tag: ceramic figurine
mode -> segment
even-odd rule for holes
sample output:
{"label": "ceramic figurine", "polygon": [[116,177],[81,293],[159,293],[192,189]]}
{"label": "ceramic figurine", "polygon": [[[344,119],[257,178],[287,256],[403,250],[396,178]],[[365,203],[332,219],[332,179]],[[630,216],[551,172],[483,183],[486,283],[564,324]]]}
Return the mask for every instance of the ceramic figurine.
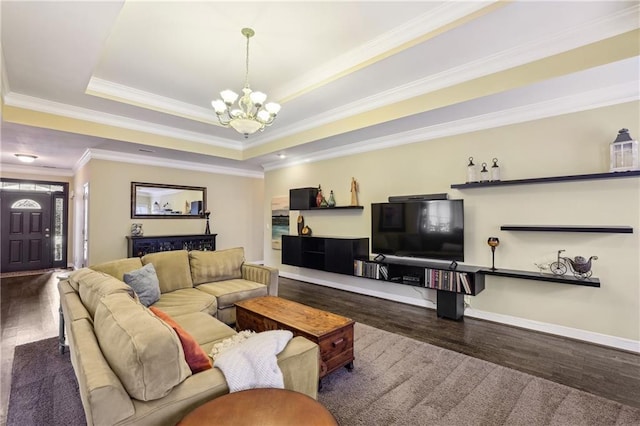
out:
{"label": "ceramic figurine", "polygon": [[352,177],[351,186],[351,201],[350,205],[353,206],[358,206],[358,194],[357,196],[358,190],[358,184],[354,177]]}
{"label": "ceramic figurine", "polygon": [[143,236],[143,232],[142,225],[141,223],[132,223],[131,228],[131,236]]}

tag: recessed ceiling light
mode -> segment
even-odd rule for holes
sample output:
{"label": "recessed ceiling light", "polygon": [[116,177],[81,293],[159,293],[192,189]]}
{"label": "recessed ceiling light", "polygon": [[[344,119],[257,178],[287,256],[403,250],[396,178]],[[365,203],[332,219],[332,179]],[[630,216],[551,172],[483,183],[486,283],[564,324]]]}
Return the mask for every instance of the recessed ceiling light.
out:
{"label": "recessed ceiling light", "polygon": [[35,161],[38,157],[34,155],[26,154],[15,154],[16,157],[22,162],[27,163],[31,163]]}
{"label": "recessed ceiling light", "polygon": [[278,153],[278,157],[281,159],[285,159],[286,157],[287,156],[283,153],[280,153],[279,155]]}

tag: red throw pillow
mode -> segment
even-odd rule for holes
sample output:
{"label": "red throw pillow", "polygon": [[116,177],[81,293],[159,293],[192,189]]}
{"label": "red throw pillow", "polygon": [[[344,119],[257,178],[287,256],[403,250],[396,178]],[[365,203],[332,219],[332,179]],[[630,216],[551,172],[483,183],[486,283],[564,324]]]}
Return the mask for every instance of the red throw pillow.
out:
{"label": "red throw pillow", "polygon": [[153,307],[148,308],[159,318],[175,330],[181,342],[185,356],[185,359],[189,366],[193,374],[212,368],[212,363],[210,359],[204,351],[198,344],[192,336],[178,324],[170,316],[160,309]]}

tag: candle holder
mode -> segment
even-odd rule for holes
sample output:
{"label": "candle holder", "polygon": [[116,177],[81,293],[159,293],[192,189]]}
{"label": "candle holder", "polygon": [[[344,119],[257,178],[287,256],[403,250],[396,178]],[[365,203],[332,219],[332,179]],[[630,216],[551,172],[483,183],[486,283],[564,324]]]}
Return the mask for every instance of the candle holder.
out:
{"label": "candle holder", "polygon": [[491,270],[494,271],[496,270],[495,265],[495,251],[496,247],[501,243],[497,237],[489,237],[487,241],[487,244],[491,247],[492,255],[492,265]]}
{"label": "candle holder", "polygon": [[208,210],[204,212],[204,213],[206,220],[205,235],[209,235],[211,234],[209,220],[210,215],[210,211]]}

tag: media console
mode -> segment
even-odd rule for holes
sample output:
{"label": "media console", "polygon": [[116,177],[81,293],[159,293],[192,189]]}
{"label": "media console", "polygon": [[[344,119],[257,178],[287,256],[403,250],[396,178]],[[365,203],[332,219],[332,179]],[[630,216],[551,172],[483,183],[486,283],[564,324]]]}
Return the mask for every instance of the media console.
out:
{"label": "media console", "polygon": [[484,290],[484,275],[480,272],[481,268],[458,264],[454,269],[448,262],[432,262],[409,258],[405,259],[389,258],[374,260],[369,260],[369,238],[355,238],[282,235],[282,264],[307,268],[414,286],[430,288],[437,291],[437,313],[439,317],[458,320],[464,315],[464,295],[475,295]]}

